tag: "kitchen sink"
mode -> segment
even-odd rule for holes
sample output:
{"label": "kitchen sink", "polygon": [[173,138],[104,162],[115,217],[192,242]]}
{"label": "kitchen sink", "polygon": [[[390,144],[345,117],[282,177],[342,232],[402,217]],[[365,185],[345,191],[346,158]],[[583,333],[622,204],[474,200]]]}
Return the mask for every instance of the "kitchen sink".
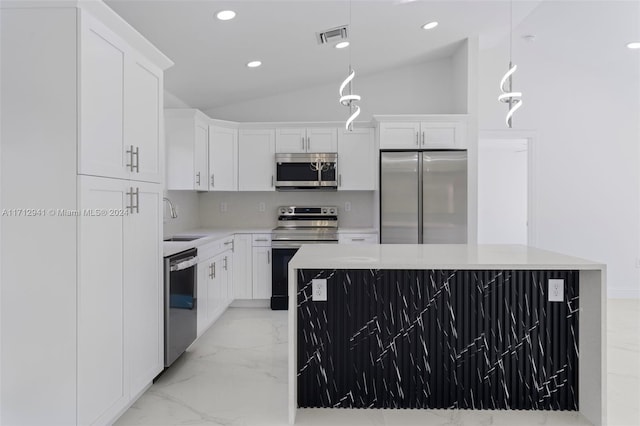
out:
{"label": "kitchen sink", "polygon": [[165,242],[186,242],[191,241],[202,238],[202,236],[186,236],[182,237],[173,237],[162,240]]}

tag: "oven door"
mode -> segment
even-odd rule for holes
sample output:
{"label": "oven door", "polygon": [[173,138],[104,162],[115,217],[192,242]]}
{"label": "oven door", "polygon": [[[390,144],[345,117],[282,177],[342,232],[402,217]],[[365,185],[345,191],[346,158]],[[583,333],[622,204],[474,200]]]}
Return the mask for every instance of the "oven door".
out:
{"label": "oven door", "polygon": [[317,240],[313,241],[272,241],[272,287],[271,310],[288,310],[288,263],[295,254],[302,244],[337,244],[336,240]]}

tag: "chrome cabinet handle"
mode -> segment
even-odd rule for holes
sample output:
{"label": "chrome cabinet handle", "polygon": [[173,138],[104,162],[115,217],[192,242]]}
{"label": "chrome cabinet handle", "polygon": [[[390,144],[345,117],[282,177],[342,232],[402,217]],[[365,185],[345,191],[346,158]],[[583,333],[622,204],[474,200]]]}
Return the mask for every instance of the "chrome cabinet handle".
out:
{"label": "chrome cabinet handle", "polygon": [[213,274],[212,278],[215,278],[216,276],[216,264],[214,261],[212,265],[213,267],[212,272],[213,270]]}
{"label": "chrome cabinet handle", "polygon": [[310,149],[310,137],[307,137],[307,151],[311,150]]}
{"label": "chrome cabinet handle", "polygon": [[132,172],[134,167],[136,172],[137,173],[139,173],[139,147],[137,147],[136,146],[135,151],[132,152],[132,162],[133,164],[133,158],[134,154],[136,158],[135,165],[135,166],[132,165]]}
{"label": "chrome cabinet handle", "polygon": [[213,263],[209,265],[209,277],[213,279],[214,277],[213,267]]}
{"label": "chrome cabinet handle", "polygon": [[224,242],[225,247],[226,246],[230,244],[231,244],[231,248],[232,252],[234,251],[235,241],[233,240],[229,240],[231,241]]}
{"label": "chrome cabinet handle", "polygon": [[136,199],[135,210],[136,208],[136,213],[139,213],[139,189],[140,188],[136,187],[135,195]]}
{"label": "chrome cabinet handle", "polygon": [[133,189],[134,188],[130,187],[129,191],[126,192],[126,194],[129,198],[129,203],[126,207],[126,211],[127,209],[132,215],[133,211]]}
{"label": "chrome cabinet handle", "polygon": [[270,253],[272,251],[268,250],[267,253],[267,263],[270,264],[271,264]]}
{"label": "chrome cabinet handle", "polygon": [[338,186],[342,186],[341,181],[341,174],[339,174],[338,177]]}
{"label": "chrome cabinet handle", "polygon": [[419,145],[419,132],[416,132],[416,145]]}
{"label": "chrome cabinet handle", "polygon": [[196,185],[198,185],[199,186],[201,182],[200,177],[200,172],[197,172],[196,175]]}
{"label": "chrome cabinet handle", "polygon": [[423,130],[422,135],[422,145],[426,144],[425,143],[425,133]]}
{"label": "chrome cabinet handle", "polygon": [[260,242],[266,242],[270,240],[266,239],[256,239],[253,241]]}
{"label": "chrome cabinet handle", "polygon": [[224,258],[223,270],[228,270],[228,260],[226,255]]}
{"label": "chrome cabinet handle", "polygon": [[129,156],[129,159],[127,164],[125,165],[131,170],[129,171],[133,172],[134,166],[133,158],[134,152],[134,146],[130,144],[130,148],[126,150],[126,154],[130,155]]}
{"label": "chrome cabinet handle", "polygon": [[355,241],[365,241],[365,238],[353,238],[350,240]]}
{"label": "chrome cabinet handle", "polygon": [[301,148],[304,152],[305,148],[305,137],[302,137],[301,140]]}
{"label": "chrome cabinet handle", "polygon": [[215,180],[214,179],[214,175],[212,172],[211,177],[211,187],[212,187],[216,186],[214,184]]}
{"label": "chrome cabinet handle", "polygon": [[271,175],[271,187],[275,186],[274,185],[274,177],[275,176]]}

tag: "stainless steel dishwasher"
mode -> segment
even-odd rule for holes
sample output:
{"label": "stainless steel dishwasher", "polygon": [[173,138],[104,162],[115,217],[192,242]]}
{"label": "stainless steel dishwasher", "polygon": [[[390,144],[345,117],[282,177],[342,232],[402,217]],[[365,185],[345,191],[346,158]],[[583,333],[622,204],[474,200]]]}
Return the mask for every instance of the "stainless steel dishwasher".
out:
{"label": "stainless steel dishwasher", "polygon": [[165,257],[164,272],[165,288],[164,295],[165,349],[164,358],[165,368],[170,366],[186,349],[196,339],[197,327],[197,266],[198,260],[196,248]]}

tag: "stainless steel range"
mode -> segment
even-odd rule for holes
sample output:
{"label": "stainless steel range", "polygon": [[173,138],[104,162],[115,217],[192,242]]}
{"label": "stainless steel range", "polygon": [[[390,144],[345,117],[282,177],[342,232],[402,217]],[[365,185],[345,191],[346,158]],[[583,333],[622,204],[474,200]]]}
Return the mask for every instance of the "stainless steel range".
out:
{"label": "stainless steel range", "polygon": [[271,310],[286,310],[288,306],[288,263],[303,244],[338,244],[337,230],[338,226],[337,206],[313,206],[309,207],[293,206],[280,206],[278,210],[278,226],[272,230],[272,252],[273,256],[272,271],[272,287]]}

